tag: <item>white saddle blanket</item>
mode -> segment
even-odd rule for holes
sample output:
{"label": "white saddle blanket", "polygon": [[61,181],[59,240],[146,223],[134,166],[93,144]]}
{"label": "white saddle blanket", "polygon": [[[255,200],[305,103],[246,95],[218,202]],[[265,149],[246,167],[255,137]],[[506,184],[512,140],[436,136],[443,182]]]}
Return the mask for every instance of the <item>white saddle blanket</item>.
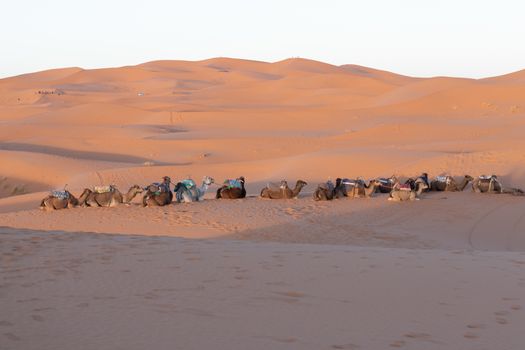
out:
{"label": "white saddle blanket", "polygon": [[112,192],[114,191],[114,186],[110,185],[105,185],[103,186],[94,186],[94,190],[93,191],[100,194]]}
{"label": "white saddle blanket", "polygon": [[267,183],[267,188],[273,191],[279,191],[286,188],[287,186],[287,182],[283,180],[279,183],[271,182]]}

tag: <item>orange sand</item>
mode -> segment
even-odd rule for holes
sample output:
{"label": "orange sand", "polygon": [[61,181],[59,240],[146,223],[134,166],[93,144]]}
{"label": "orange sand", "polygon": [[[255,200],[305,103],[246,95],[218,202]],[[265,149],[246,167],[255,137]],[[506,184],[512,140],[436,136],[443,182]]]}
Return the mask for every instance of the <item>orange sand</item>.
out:
{"label": "orange sand", "polygon": [[[415,176],[420,173],[461,175],[497,174],[505,186],[525,188],[525,71],[488,79],[414,78],[354,65],[336,66],[298,58],[273,63],[217,58],[204,61],[157,61],[129,67],[89,70],[70,68],[28,74],[0,80],[0,341],[0,349],[174,349],[452,349],[521,349],[525,282],[525,198],[506,195],[476,195],[468,188],[462,193],[429,193],[416,203],[390,203],[383,194],[370,198],[317,203],[310,197],[318,182],[339,177]],[[167,174],[176,181],[190,176],[199,181],[205,174],[220,180],[245,175],[250,199],[213,201],[214,185],[202,203],[177,204],[162,208],[141,208],[138,197],[132,205],[115,208],[82,208],[53,212],[39,211],[38,204],[48,191],[66,185],[77,196],[84,187],[113,183],[123,190],[134,184],[147,185]],[[291,183],[300,178],[309,183],[299,199],[278,202],[256,198],[262,185],[285,178]]]}

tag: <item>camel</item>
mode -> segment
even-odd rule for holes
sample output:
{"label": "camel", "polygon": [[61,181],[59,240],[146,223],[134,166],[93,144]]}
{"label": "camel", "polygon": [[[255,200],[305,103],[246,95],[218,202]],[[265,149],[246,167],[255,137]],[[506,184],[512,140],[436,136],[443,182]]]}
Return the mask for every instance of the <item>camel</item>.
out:
{"label": "camel", "polygon": [[498,179],[496,175],[486,176],[482,175],[473,181],[472,186],[474,192],[479,193],[503,193],[503,187],[501,183]]}
{"label": "camel", "polygon": [[363,186],[354,187],[354,189],[352,193],[352,197],[354,198],[358,197],[359,198],[370,198],[372,194],[376,192],[377,189],[381,184],[380,180],[374,179],[370,180],[368,185],[364,184]]}
{"label": "camel", "polygon": [[452,176],[446,176],[439,176],[431,182],[430,187],[430,191],[441,191],[456,192],[460,192],[464,190],[470,181],[475,179],[469,175],[465,175],[461,182],[458,184]]}
{"label": "camel", "polygon": [[224,198],[225,199],[238,199],[246,197],[245,182],[245,178],[242,176],[234,180],[226,180],[223,186],[218,189],[216,195],[216,199]]}
{"label": "camel", "polygon": [[479,193],[501,193],[510,194],[518,196],[525,196],[525,192],[518,188],[504,188],[499,180],[496,175],[487,176],[482,175],[473,181],[472,186],[474,192]]}
{"label": "camel", "polygon": [[123,195],[115,186],[111,185],[105,192],[101,192],[93,191],[86,189],[83,191],[89,191],[88,195],[84,202],[81,202],[81,204],[91,207],[114,207],[120,204],[129,204],[136,196],[138,194],[143,192],[143,190],[140,186],[136,185],[130,187],[127,193]]}
{"label": "camel", "polygon": [[146,192],[143,198],[143,206],[163,206],[171,204],[173,200],[173,194],[170,188],[171,183],[171,179],[167,176],[165,176],[162,183],[154,183],[145,188]]}
{"label": "camel", "polygon": [[40,209],[45,210],[57,210],[76,207],[77,206],[84,201],[88,194],[85,190],[78,199],[74,196],[68,191],[64,190],[65,191],[54,191],[49,195],[42,200],[40,205]]}
{"label": "camel", "polygon": [[[327,182],[319,184],[313,195],[314,200],[318,201],[323,200],[330,200],[334,199],[335,195],[335,187],[332,181],[328,180]],[[337,179],[340,180],[342,179]]]}
{"label": "camel", "polygon": [[335,194],[335,198],[341,198],[350,196],[355,197],[354,193],[358,191],[358,188],[365,188],[366,184],[363,179],[359,179],[338,178],[336,179]]}
{"label": "camel", "polygon": [[191,179],[186,179],[181,182],[177,183],[174,190],[176,201],[179,203],[183,202],[188,203],[202,200],[203,197],[208,189],[209,186],[214,183],[214,179],[208,176],[204,176],[202,184],[200,188],[198,188],[195,182]]}
{"label": "camel", "polygon": [[262,198],[277,199],[289,199],[296,198],[299,194],[303,187],[308,184],[302,180],[298,180],[294,189],[290,189],[286,181],[282,181],[278,189],[269,188],[272,186],[268,186],[262,189],[260,195]]}
{"label": "camel", "polygon": [[430,189],[430,184],[428,180],[428,174],[423,172],[420,176],[415,179],[411,178],[407,179],[405,183],[406,185],[410,185],[411,190],[416,190],[417,192],[417,185],[418,183],[422,183],[427,186],[426,187],[423,191],[423,192],[428,192]]}
{"label": "camel", "polygon": [[392,191],[388,200],[393,201],[408,201],[419,200],[421,193],[425,191],[429,187],[423,180],[418,178],[414,183],[415,189],[411,189],[410,184],[401,185],[397,184]]}
{"label": "camel", "polygon": [[394,187],[399,181],[395,175],[393,175],[389,178],[379,178],[378,180],[381,184],[376,188],[376,192],[379,193],[390,193]]}

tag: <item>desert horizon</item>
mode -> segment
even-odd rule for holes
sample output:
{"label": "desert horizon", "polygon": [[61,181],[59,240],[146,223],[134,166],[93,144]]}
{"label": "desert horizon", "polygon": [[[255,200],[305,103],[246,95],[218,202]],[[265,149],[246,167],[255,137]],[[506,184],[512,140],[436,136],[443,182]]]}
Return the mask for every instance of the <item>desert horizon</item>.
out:
{"label": "desert horizon", "polygon": [[[525,139],[525,70],[488,78],[416,77],[350,64],[337,66],[303,58],[291,58],[273,63],[231,58],[214,58],[198,61],[164,60],[113,68],[85,69],[69,67],[0,78],[0,349],[207,349],[521,349],[525,279]],[[410,188],[402,186],[409,177],[415,180]]]}

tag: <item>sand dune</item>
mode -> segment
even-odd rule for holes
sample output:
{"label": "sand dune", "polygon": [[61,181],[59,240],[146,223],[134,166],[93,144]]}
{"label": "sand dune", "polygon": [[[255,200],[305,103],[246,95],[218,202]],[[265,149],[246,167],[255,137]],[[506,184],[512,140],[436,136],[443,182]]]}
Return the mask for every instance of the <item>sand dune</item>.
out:
{"label": "sand dune", "polygon": [[[336,66],[305,59],[289,59],[273,63],[225,58],[198,61],[154,61],[134,66],[88,70],[72,67],[0,79],[0,349],[116,349],[201,349],[205,348],[236,349],[522,349],[525,230],[525,197],[474,194],[469,187],[462,193],[429,193],[416,203],[390,203],[383,194],[367,199],[315,202],[310,196],[319,182],[340,177],[416,176],[424,171],[432,175],[497,174],[506,187],[525,187],[525,140],[524,71],[479,80],[448,77],[416,78],[355,65]],[[174,180],[212,176],[219,182],[242,175],[247,179],[248,198],[241,200],[214,200],[214,184],[202,202],[158,208],[143,208],[138,197],[131,205],[114,208],[78,208],[49,213],[36,208],[49,191],[66,185],[75,195],[94,185],[114,184],[124,192],[133,184],[146,185],[166,175]],[[303,179],[309,183],[298,200],[276,201],[257,199],[260,189],[270,181]]]}

